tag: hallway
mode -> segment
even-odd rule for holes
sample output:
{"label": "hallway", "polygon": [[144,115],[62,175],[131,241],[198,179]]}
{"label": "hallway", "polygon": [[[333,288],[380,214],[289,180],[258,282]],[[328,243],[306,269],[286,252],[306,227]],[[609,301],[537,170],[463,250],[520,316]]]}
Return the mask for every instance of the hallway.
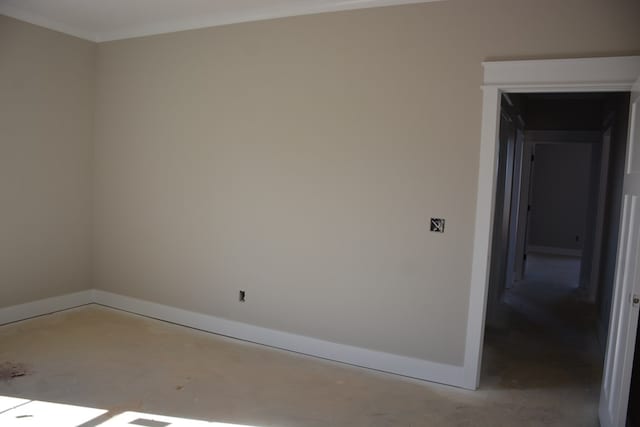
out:
{"label": "hallway", "polygon": [[560,398],[582,399],[585,405],[582,414],[587,421],[591,412],[593,425],[597,425],[597,407],[600,389],[600,377],[603,364],[595,331],[596,317],[594,306],[581,300],[577,286],[580,264],[579,258],[530,254],[525,279],[506,292],[503,300],[508,309],[508,327],[502,330],[488,329],[486,333],[483,372],[481,387],[497,387],[527,390],[537,389],[547,392],[554,388]]}

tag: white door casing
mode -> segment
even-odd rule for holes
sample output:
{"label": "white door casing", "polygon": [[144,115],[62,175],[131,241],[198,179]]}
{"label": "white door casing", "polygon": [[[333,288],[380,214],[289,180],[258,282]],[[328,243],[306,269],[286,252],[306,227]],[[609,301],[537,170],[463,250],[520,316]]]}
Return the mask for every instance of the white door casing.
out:
{"label": "white door casing", "polygon": [[[565,92],[630,92],[640,72],[640,56],[620,57],[486,62],[484,63],[483,106],[475,228],[464,365],[464,386],[473,390],[479,386],[484,331],[491,248],[491,241],[495,203],[500,101],[502,93]],[[640,160],[640,148],[637,155]]]}
{"label": "white door casing", "polygon": [[631,93],[631,101],[629,123],[629,133],[623,190],[623,197],[614,289],[600,399],[599,416],[602,427],[623,427],[626,423],[627,411],[638,321],[638,314],[640,303],[640,79],[639,77]]}

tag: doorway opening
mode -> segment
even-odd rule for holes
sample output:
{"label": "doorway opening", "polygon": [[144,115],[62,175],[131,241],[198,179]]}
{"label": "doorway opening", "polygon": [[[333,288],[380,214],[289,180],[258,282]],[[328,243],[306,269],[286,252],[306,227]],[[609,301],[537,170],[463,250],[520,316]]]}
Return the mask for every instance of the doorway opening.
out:
{"label": "doorway opening", "polygon": [[499,143],[494,217],[481,382],[497,384],[506,388],[564,388],[572,390],[572,397],[592,402],[591,410],[597,411],[610,314],[617,253],[627,137],[629,92],[573,93],[503,93],[500,100]]}

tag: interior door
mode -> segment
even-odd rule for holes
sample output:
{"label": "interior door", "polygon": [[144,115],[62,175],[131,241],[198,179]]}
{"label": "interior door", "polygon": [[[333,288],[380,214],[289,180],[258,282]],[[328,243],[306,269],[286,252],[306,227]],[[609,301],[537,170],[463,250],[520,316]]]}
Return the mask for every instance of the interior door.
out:
{"label": "interior door", "polygon": [[611,315],[600,400],[599,413],[601,427],[625,427],[627,411],[640,301],[640,78],[632,89],[629,128],[629,139],[624,179],[622,213]]}
{"label": "interior door", "polygon": [[515,246],[515,280],[519,281],[524,279],[526,264],[526,235],[528,226],[530,199],[529,201],[533,169],[534,155],[534,145],[525,135],[524,144],[522,165],[521,163],[519,206],[518,211],[517,234]]}
{"label": "interior door", "polygon": [[524,144],[524,131],[521,123],[516,132],[515,143],[514,162],[512,190],[509,227],[508,234],[507,269],[505,285],[507,289],[512,287],[516,279],[517,264],[516,261],[518,254],[517,244],[520,198],[522,180],[521,173],[522,175]]}

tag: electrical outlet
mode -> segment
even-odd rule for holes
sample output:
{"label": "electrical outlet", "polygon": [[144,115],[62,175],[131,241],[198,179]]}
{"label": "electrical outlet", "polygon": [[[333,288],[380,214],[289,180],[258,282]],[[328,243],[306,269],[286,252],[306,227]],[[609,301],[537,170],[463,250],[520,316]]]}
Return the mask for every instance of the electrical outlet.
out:
{"label": "electrical outlet", "polygon": [[444,233],[445,219],[441,218],[431,218],[430,223],[430,230],[431,232],[435,232]]}
{"label": "electrical outlet", "polygon": [[246,292],[244,290],[240,290],[239,293],[239,302],[245,302],[246,300]]}

